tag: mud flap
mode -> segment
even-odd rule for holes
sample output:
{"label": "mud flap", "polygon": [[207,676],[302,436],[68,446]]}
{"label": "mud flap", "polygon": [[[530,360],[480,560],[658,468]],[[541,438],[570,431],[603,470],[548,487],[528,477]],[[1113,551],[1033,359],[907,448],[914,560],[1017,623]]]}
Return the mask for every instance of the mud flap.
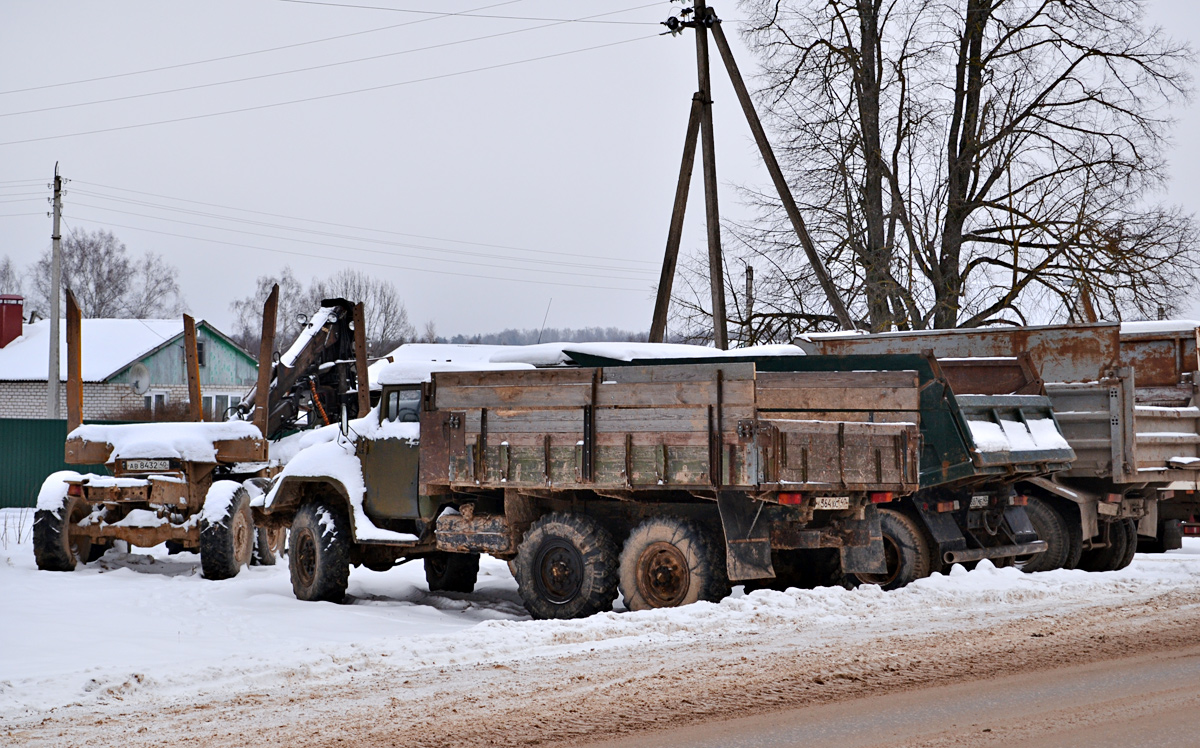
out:
{"label": "mud flap", "polygon": [[1025,544],[1034,542],[1039,539],[1023,506],[1010,506],[1005,509],[1004,518],[1012,537],[1012,542],[1016,544]]}
{"label": "mud flap", "polygon": [[726,560],[728,576],[731,581],[771,578],[776,577],[771,560],[770,523],[762,515],[766,503],[749,498],[745,493],[737,491],[717,491],[717,502],[726,541]]}
{"label": "mud flap", "polygon": [[941,560],[947,552],[967,550],[968,543],[952,513],[941,513],[925,509],[924,501],[912,501],[921,523],[925,528],[936,545],[934,557]]}
{"label": "mud flap", "polygon": [[843,573],[874,574],[887,574],[885,553],[879,516],[874,505],[865,507],[866,515],[863,520],[849,520],[844,523],[847,543],[840,548],[840,558]]}

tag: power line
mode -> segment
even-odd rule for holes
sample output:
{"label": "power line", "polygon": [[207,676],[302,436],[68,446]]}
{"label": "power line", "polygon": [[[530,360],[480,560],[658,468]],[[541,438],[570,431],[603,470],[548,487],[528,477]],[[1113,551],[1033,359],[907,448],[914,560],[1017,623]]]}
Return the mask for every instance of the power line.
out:
{"label": "power line", "polygon": [[[483,275],[386,264],[360,260],[354,260],[353,265],[364,265],[444,275],[510,282],[592,289],[639,292],[645,292],[645,288],[613,287],[590,284],[576,284],[552,281],[542,281],[525,278],[499,278],[493,275]],[[75,219],[99,226],[109,226],[197,241],[303,257],[340,262],[347,262],[346,258],[304,253],[293,251],[197,237],[131,226],[76,217]]]}
{"label": "power line", "polygon": [[[342,8],[378,10],[412,14],[435,15],[450,15],[462,17],[507,20],[542,21],[621,25],[660,25],[659,22],[643,21],[628,21],[594,20],[596,16],[577,19],[567,19],[531,16],[516,16],[489,14],[483,14],[471,12],[443,13],[435,11],[404,9],[391,7],[336,3],[316,0],[277,0],[281,2]],[[648,7],[661,6],[661,3],[653,3],[630,10]],[[627,11],[615,11],[598,15],[609,15]]]}
{"label": "power line", "polygon": [[[103,104],[197,90],[254,81],[354,64],[467,44],[549,28],[572,22],[568,20],[556,20],[551,23],[425,46],[415,48],[293,69],[226,80],[192,85],[169,89],[45,107],[13,112],[0,113],[0,117],[17,116]],[[646,6],[636,6],[619,12],[638,9]]]}
{"label": "power line", "polygon": [[[88,208],[120,214],[153,219],[179,224],[283,241],[297,241],[314,245],[389,256],[396,256],[419,260],[448,262],[453,260],[442,260],[397,252],[343,245],[229,228],[123,210],[73,201],[72,206]],[[462,256],[482,257],[486,259],[508,259],[516,262],[550,264],[562,266],[602,270],[615,270],[632,273],[645,271],[625,271],[607,266],[587,265],[539,260],[522,260],[518,258],[499,258],[481,253],[430,247],[409,247]],[[503,269],[519,269],[524,271],[588,277],[607,278],[615,280],[637,280],[636,278],[565,271],[548,270],[536,268],[513,268],[509,266],[475,262],[476,266]],[[340,237],[361,241],[372,241],[349,237]]]}
{"label": "power line", "polygon": [[[73,193],[117,202],[180,213],[188,215],[312,235],[406,248],[417,249],[450,254],[533,264],[542,264],[607,270],[612,269],[610,265],[597,265],[585,263],[515,257],[437,247],[322,231],[224,215],[137,200],[127,199],[76,188]],[[528,250],[500,245],[481,245],[496,248],[502,248],[570,258],[574,260],[584,259],[571,253],[542,250]],[[405,236],[415,235],[334,224],[360,231],[374,231]],[[441,239],[437,237],[421,237],[429,239],[469,245],[478,243]],[[196,224],[231,231],[236,230],[205,224]],[[116,210],[100,206],[89,206],[104,210]],[[653,264],[646,261],[630,261],[642,264]],[[651,272],[639,269],[626,272]]]}
{"label": "power line", "polygon": [[42,216],[46,214],[43,212],[33,212],[29,213],[0,213],[0,217],[7,217],[30,216]]}
{"label": "power line", "polygon": [[268,109],[377,91],[419,83],[445,79],[514,66],[627,44],[638,41],[656,38],[657,34],[651,36],[643,36],[514,61],[449,73],[346,91],[223,111],[122,126],[11,141],[0,142],[0,146],[6,146],[134,129],[204,119],[232,114]]}
{"label": "power line", "polygon": [[[0,95],[26,92],[108,80],[182,68],[264,54],[379,32],[428,22],[458,15],[453,13],[445,13],[430,17],[359,31],[252,51],[128,72],[11,90],[0,91]],[[479,7],[466,12],[482,10],[523,2],[525,0],[505,0],[507,1]]]}

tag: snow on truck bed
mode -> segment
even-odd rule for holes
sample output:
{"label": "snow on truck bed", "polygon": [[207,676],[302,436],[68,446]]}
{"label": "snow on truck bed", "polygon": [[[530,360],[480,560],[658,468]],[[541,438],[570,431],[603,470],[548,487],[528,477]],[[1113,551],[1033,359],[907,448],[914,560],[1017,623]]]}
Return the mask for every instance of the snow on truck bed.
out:
{"label": "snow on truck bed", "polygon": [[1029,419],[1024,423],[1004,419],[999,422],[971,420],[967,421],[977,450],[981,452],[1015,452],[1060,449],[1069,449],[1070,445],[1062,436],[1052,419]]}
{"label": "snow on truck bed", "polygon": [[201,462],[215,462],[215,441],[262,438],[258,428],[249,422],[230,421],[225,422],[205,422],[151,423],[109,425],[89,424],[78,427],[69,434],[67,438],[79,438],[90,442],[107,443],[113,447],[109,460],[124,458],[171,458]]}

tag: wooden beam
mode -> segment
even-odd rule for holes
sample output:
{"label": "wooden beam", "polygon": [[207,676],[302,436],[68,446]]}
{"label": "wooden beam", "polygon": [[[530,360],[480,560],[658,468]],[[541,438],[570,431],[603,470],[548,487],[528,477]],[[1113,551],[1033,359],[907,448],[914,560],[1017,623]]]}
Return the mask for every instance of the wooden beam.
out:
{"label": "wooden beam", "polygon": [[204,421],[203,414],[195,321],[190,315],[183,314],[184,328],[184,344],[185,362],[189,397],[188,420],[195,422]]}
{"label": "wooden beam", "polygon": [[363,302],[358,302],[354,307],[353,313],[357,398],[358,409],[356,417],[365,417],[370,409],[370,388],[367,359],[365,309]]}
{"label": "wooden beam", "polygon": [[263,438],[268,439],[268,423],[270,407],[270,385],[272,376],[274,344],[276,328],[276,317],[278,302],[279,286],[275,283],[264,305],[260,346],[258,376],[253,414],[253,422],[258,428]]}
{"label": "wooden beam", "polygon": [[677,262],[686,207],[695,158],[695,154],[703,104],[703,98],[699,92],[693,95],[685,140],[684,149],[663,263],[649,338],[650,343],[660,343],[664,341],[670,299]]}
{"label": "wooden beam", "polygon": [[[72,290],[66,289],[67,311],[67,327],[66,331],[67,345],[67,429],[69,433],[82,424],[83,400],[81,365],[81,311]],[[54,376],[60,375],[56,371]]]}

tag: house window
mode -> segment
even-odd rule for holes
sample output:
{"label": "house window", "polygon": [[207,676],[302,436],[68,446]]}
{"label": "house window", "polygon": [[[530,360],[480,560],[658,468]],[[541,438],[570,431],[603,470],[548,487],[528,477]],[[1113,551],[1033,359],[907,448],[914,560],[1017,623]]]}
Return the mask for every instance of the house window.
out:
{"label": "house window", "polygon": [[215,421],[225,421],[228,410],[237,406],[241,400],[241,393],[213,393],[202,398],[204,412],[206,420]]}
{"label": "house window", "polygon": [[205,341],[201,340],[197,340],[196,344],[198,367],[206,367],[206,358]]}
{"label": "house window", "polygon": [[152,415],[160,414],[163,410],[169,401],[169,393],[165,391],[150,391],[144,397],[144,401],[145,409]]}

